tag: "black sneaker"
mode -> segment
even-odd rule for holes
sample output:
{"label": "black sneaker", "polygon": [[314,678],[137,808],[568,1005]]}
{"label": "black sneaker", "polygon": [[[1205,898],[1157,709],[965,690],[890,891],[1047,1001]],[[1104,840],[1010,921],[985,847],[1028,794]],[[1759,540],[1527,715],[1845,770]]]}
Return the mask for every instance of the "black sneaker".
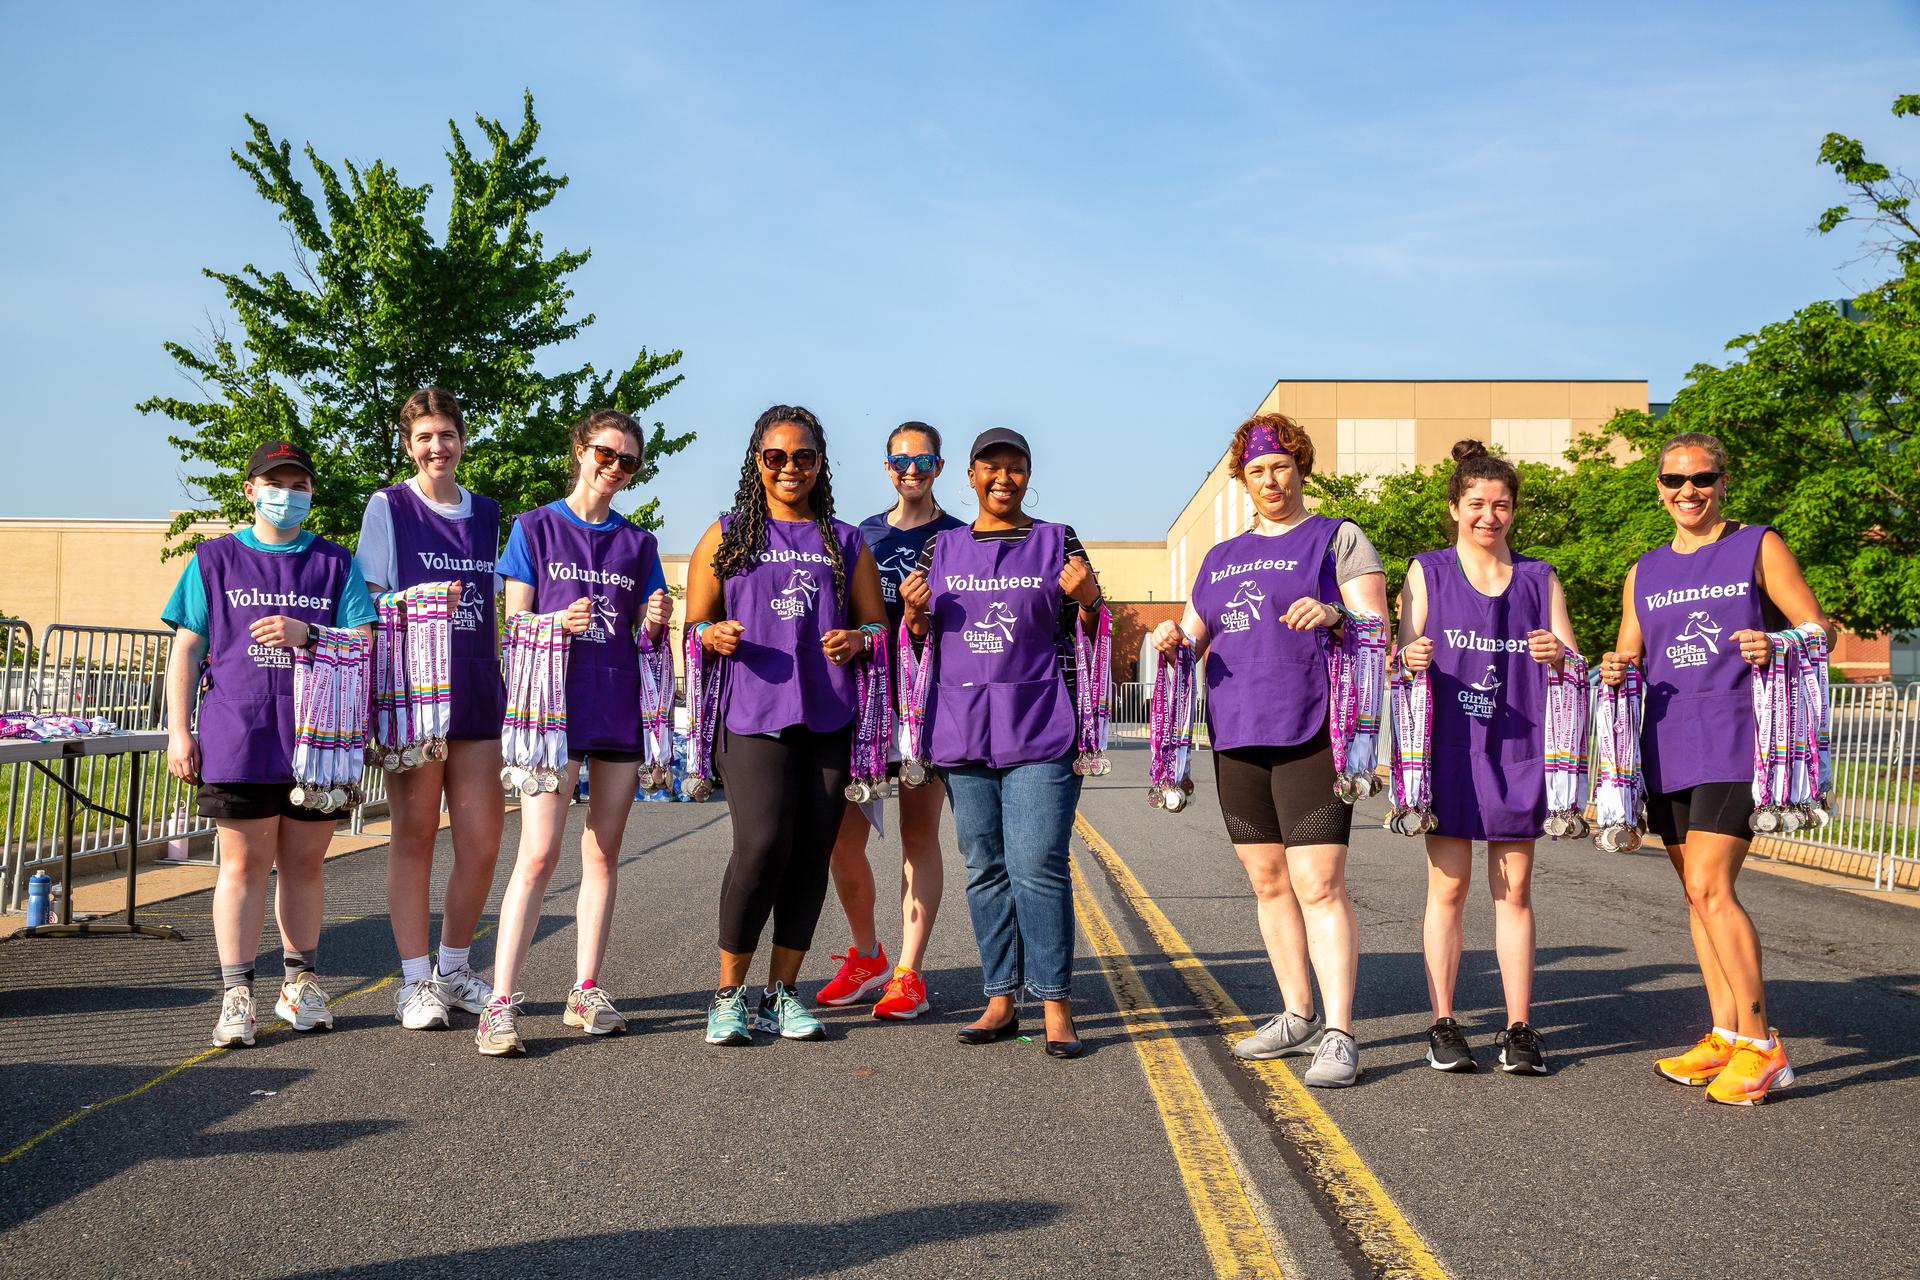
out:
{"label": "black sneaker", "polygon": [[1539,1034],[1526,1022],[1515,1022],[1505,1031],[1497,1034],[1495,1042],[1499,1049],[1498,1062],[1501,1070],[1507,1073],[1545,1075],[1547,1071],[1539,1045]]}
{"label": "black sneaker", "polygon": [[1436,1070],[1448,1072],[1471,1072],[1475,1070],[1475,1064],[1467,1041],[1455,1020],[1451,1018],[1441,1018],[1431,1027],[1428,1034],[1430,1046],[1426,1056],[1427,1063]]}

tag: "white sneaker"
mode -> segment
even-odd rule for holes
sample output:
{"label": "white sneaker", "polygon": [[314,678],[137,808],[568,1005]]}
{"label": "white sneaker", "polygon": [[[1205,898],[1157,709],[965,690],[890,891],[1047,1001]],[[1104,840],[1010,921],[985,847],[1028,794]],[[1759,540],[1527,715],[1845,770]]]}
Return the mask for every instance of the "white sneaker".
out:
{"label": "white sneaker", "polygon": [[628,1025],[626,1018],[618,1012],[605,990],[597,986],[587,988],[574,987],[569,993],[563,1015],[563,1024],[582,1029],[593,1035],[619,1034],[624,1032]]}
{"label": "white sneaker", "polygon": [[250,987],[237,985],[228,989],[224,995],[220,1015],[212,1036],[212,1044],[223,1047],[238,1043],[248,1046],[254,1045],[257,1027],[253,1006],[253,994]]}
{"label": "white sneaker", "polygon": [[509,1000],[489,1005],[482,1013],[476,1031],[476,1045],[479,1053],[488,1056],[516,1056],[524,1054],[525,1050],[517,1029],[517,1017],[523,996],[516,992]]}
{"label": "white sneaker", "polygon": [[334,1026],[334,1017],[328,1005],[329,999],[311,970],[303,970],[292,982],[283,982],[275,1008],[275,1014],[290,1025],[295,1032],[307,1032],[322,1028],[332,1030]]}
{"label": "white sneaker", "polygon": [[449,1026],[449,1011],[444,995],[432,975],[419,981],[401,985],[396,1000],[396,1015],[402,1026],[408,1030],[445,1029]]}
{"label": "white sneaker", "polygon": [[493,992],[490,984],[465,964],[451,974],[435,970],[435,977],[443,1002],[449,1010],[457,1008],[474,1015],[482,1014],[491,999]]}

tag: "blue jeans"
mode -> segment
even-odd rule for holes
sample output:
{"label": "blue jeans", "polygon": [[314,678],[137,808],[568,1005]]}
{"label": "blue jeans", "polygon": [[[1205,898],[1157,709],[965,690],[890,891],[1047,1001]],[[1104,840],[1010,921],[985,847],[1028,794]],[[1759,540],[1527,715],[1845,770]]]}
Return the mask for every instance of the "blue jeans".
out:
{"label": "blue jeans", "polygon": [[943,769],[960,845],[968,868],[967,900],[981,958],[986,996],[1012,995],[1023,986],[1038,999],[1060,999],[1069,996],[1074,940],[1074,926],[1068,844],[1082,783],[1069,755],[1057,761],[996,769],[978,764]]}

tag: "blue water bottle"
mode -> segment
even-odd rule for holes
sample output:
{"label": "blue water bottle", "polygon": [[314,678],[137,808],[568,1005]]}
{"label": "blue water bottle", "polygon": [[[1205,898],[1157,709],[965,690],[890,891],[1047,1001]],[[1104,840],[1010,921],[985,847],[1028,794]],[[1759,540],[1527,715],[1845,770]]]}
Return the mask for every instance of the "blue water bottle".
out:
{"label": "blue water bottle", "polygon": [[27,903],[27,927],[45,926],[51,922],[50,900],[51,896],[51,879],[46,873],[40,872],[30,877],[28,882]]}

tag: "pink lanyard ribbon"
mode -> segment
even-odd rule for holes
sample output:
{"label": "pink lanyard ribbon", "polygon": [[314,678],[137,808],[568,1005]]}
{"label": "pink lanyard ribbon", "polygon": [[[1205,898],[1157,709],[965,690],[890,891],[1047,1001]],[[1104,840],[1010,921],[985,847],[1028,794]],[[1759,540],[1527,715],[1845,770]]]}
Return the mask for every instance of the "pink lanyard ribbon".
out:
{"label": "pink lanyard ribbon", "polygon": [[1193,788],[1189,777],[1196,692],[1196,654],[1190,645],[1182,644],[1172,659],[1161,653],[1157,660],[1150,707],[1149,735],[1150,765],[1149,803],[1168,812],[1182,811]]}

